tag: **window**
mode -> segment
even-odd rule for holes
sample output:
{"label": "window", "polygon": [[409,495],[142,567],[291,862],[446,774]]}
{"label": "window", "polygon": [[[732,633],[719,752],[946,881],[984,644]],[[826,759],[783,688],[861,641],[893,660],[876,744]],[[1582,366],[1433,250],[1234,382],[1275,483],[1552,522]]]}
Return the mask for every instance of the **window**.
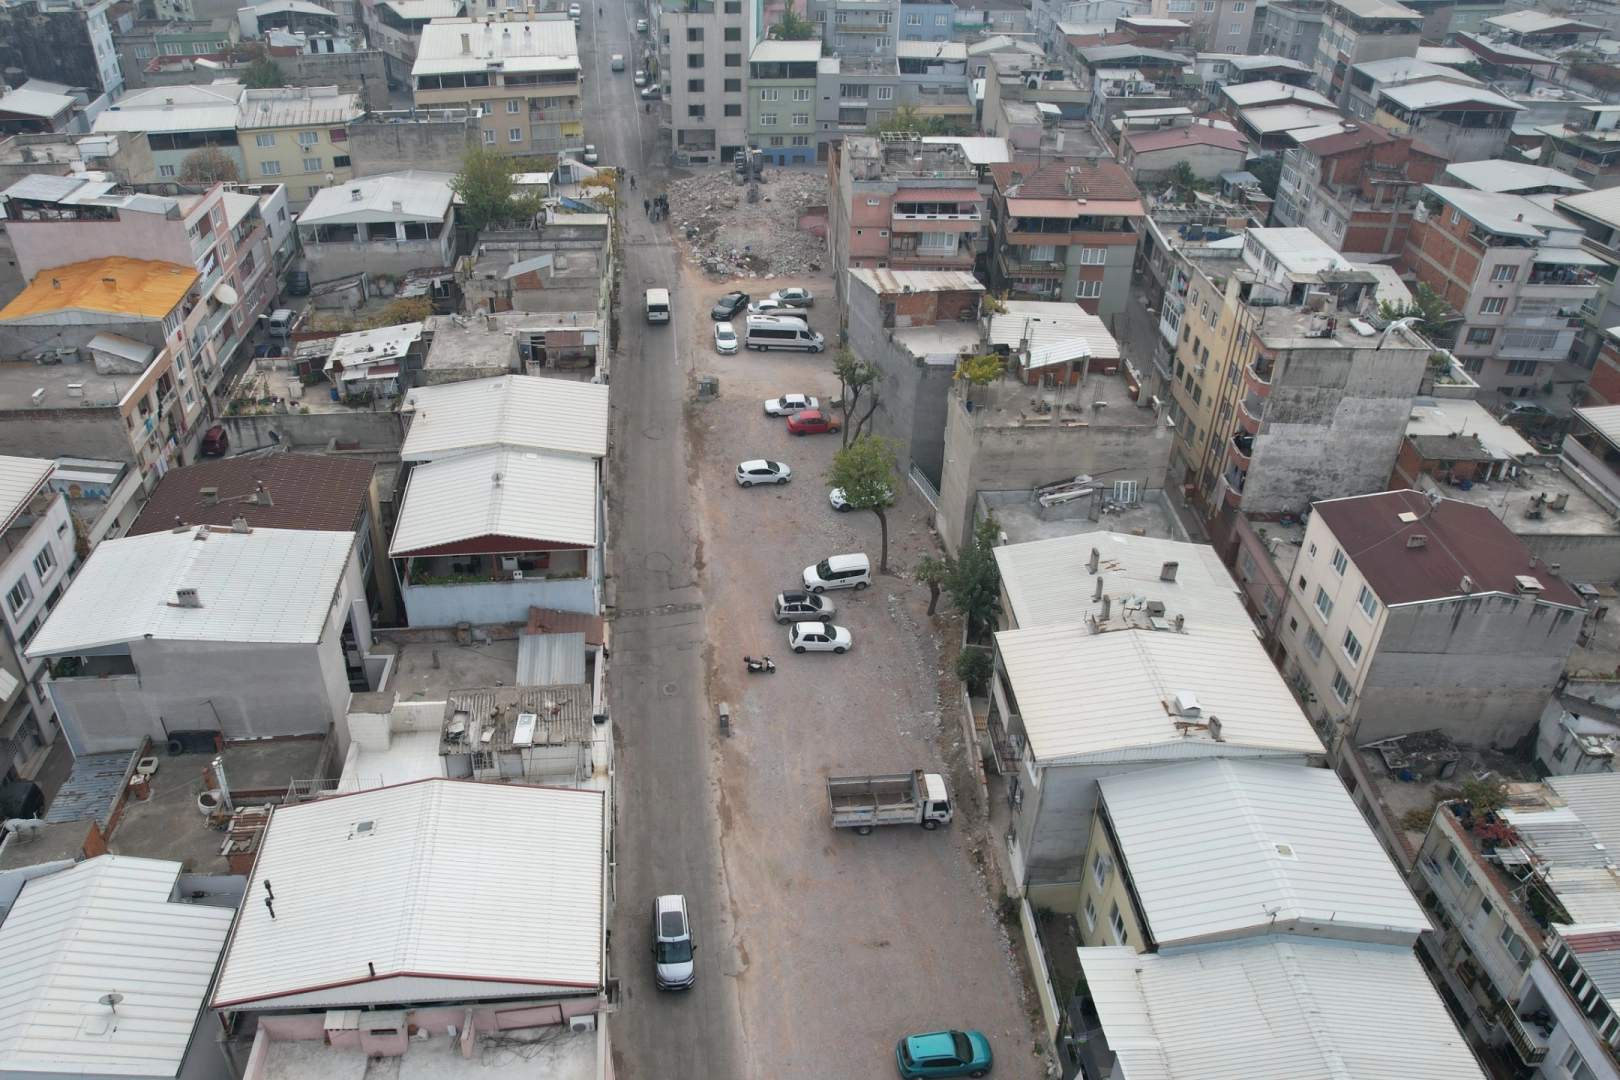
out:
{"label": "window", "polygon": [[42,584],[47,583],[50,572],[58,564],[54,553],[48,546],[41,549],[34,559],[33,564]]}
{"label": "window", "polygon": [[1314,660],[1319,660],[1323,649],[1323,641],[1313,628],[1308,627],[1304,645]]}
{"label": "window", "polygon": [[318,172],[322,170],[323,166],[323,159],[318,157],[313,158],[304,158],[302,162],[304,172]]}
{"label": "window", "polygon": [[276,139],[273,133],[256,135],[256,146],[262,148],[274,147],[276,144]]}
{"label": "window", "polygon": [[271,176],[280,175],[282,170],[280,161],[265,161],[260,164],[261,174],[265,176]]}
{"label": "window", "polygon": [[778,90],[774,89],[760,89],[759,100],[763,102],[774,102],[778,100]]}
{"label": "window", "polygon": [[329,129],[328,134],[328,138],[330,142],[335,143],[346,142],[348,134],[346,129],[339,128],[337,129]]}
{"label": "window", "polygon": [[808,101],[812,100],[812,90],[809,88],[795,88],[793,91],[793,100],[797,102]]}
{"label": "window", "polygon": [[1341,672],[1335,669],[1332,685],[1332,690],[1335,696],[1341,704],[1348,704],[1352,693],[1352,686],[1344,677]]}
{"label": "window", "polygon": [[1354,665],[1358,665],[1364,651],[1361,643],[1352,630],[1347,629],[1341,643],[1344,652]]}
{"label": "window", "polygon": [[1449,222],[1454,225],[1459,223],[1461,219],[1460,210],[1454,207],[1451,211],[1449,217]]}
{"label": "window", "polygon": [[318,132],[310,131],[306,131],[298,133],[298,139],[300,146],[307,147],[318,144],[319,140],[319,136]]}
{"label": "window", "polygon": [[729,67],[740,67],[742,63],[742,53],[728,53],[724,55],[724,66]]}
{"label": "window", "polygon": [[308,198],[313,199],[319,194],[322,189],[322,185],[309,185],[306,190]]}
{"label": "window", "polygon": [[1100,298],[1102,287],[1101,280],[1083,280],[1078,282],[1076,299],[1093,299]]}
{"label": "window", "polygon": [[1319,586],[1315,598],[1315,606],[1325,620],[1331,617],[1334,603],[1323,588]]}
{"label": "window", "polygon": [[1475,327],[1469,329],[1466,336],[1466,343],[1484,345],[1489,344],[1494,340],[1495,328],[1487,328]]}
{"label": "window", "polygon": [[1596,1080],[1594,1072],[1585,1062],[1577,1048],[1572,1047],[1563,1061],[1563,1068],[1573,1080]]}
{"label": "window", "polygon": [[792,115],[792,126],[809,126],[810,122],[810,114],[805,114],[796,113]]}
{"label": "window", "polygon": [[729,117],[740,117],[742,114],[742,108],[740,104],[734,103],[724,105],[724,116]]}
{"label": "window", "polygon": [[518,114],[521,106],[521,100],[513,98],[506,101],[506,110],[509,115],[513,115]]}
{"label": "window", "polygon": [[1507,365],[1506,374],[1512,376],[1535,376],[1538,368],[1538,363],[1533,360],[1510,360]]}
{"label": "window", "polygon": [[1317,556],[1318,547],[1314,542],[1308,546],[1308,554],[1309,558],[1313,559]]}
{"label": "window", "polygon": [[1127,944],[1128,938],[1123,918],[1117,904],[1111,904],[1109,920],[1115,943],[1119,945]]}
{"label": "window", "polygon": [[737,93],[742,92],[741,79],[725,79],[723,88],[725,93]]}
{"label": "window", "polygon": [[166,55],[181,55],[183,51],[182,45],[177,43],[169,43],[164,46],[164,51]]}
{"label": "window", "polygon": [[1490,297],[1482,300],[1479,311],[1483,314],[1500,314],[1505,310],[1506,304],[1506,298],[1502,297]]}
{"label": "window", "polygon": [[496,143],[497,139],[496,133],[492,130],[484,130],[483,135],[484,143],[492,145]]}
{"label": "window", "polygon": [[686,40],[689,42],[700,42],[704,40],[704,32],[702,27],[688,27],[686,33]]}
{"label": "window", "polygon": [[1217,6],[1215,0],[1204,0],[1203,7],[1203,11],[1206,13],[1214,12]]}
{"label": "window", "polygon": [[1097,922],[1097,914],[1092,898],[1088,896],[1085,900],[1083,907],[1083,913],[1085,918],[1088,931],[1095,931]]}
{"label": "window", "polygon": [[689,79],[687,85],[688,93],[704,93],[705,83],[703,79]]}
{"label": "window", "polygon": [[138,44],[135,48],[135,54],[138,59],[150,59],[153,55],[153,51],[152,47]]}
{"label": "window", "polygon": [[796,135],[791,137],[791,145],[796,146],[809,146],[809,136],[805,135]]}
{"label": "window", "polygon": [[1342,577],[1346,571],[1347,565],[1347,558],[1341,549],[1336,547],[1331,560],[1331,564],[1336,574]]}
{"label": "window", "polygon": [[771,136],[769,139],[769,145],[772,147],[780,147],[784,145],[784,136]]}
{"label": "window", "polygon": [[1111,869],[1110,862],[1107,856],[1100,852],[1096,852],[1092,861],[1091,870],[1094,881],[1099,889],[1105,886]]}
{"label": "window", "polygon": [[701,119],[705,117],[705,106],[701,103],[697,104],[689,104],[688,109],[688,113],[689,117]]}
{"label": "window", "polygon": [[736,15],[741,14],[742,5],[740,0],[725,0],[724,7],[724,13],[728,15]]}
{"label": "window", "polygon": [[919,13],[910,13],[906,15],[906,25],[920,27],[922,24],[922,15]]}
{"label": "window", "polygon": [[704,67],[704,63],[705,57],[703,53],[689,53],[687,59],[688,69],[700,69]]}
{"label": "window", "polygon": [[892,100],[894,89],[892,86],[880,86],[876,88],[876,99],[881,101]]}
{"label": "window", "polygon": [[1229,26],[1229,35],[1235,36],[1242,35],[1243,29],[1242,23],[1231,23]]}
{"label": "window", "polygon": [[17,615],[27,608],[34,595],[26,579],[20,578],[7,594],[7,604],[12,614]]}
{"label": "window", "polygon": [[1498,936],[1500,942],[1522,970],[1527,969],[1533,958],[1533,954],[1513,931],[1510,924],[1505,924]]}
{"label": "window", "polygon": [[936,14],[934,20],[934,25],[937,27],[949,26],[949,21],[948,16],[940,14]]}
{"label": "window", "polygon": [[778,114],[762,114],[759,119],[761,126],[776,126],[778,122]]}
{"label": "window", "polygon": [[1466,861],[1454,846],[1448,845],[1446,857],[1447,864],[1455,875],[1466,884],[1470,879],[1471,875]]}
{"label": "window", "polygon": [[509,142],[516,143],[523,141],[523,129],[519,127],[510,127],[507,132]]}
{"label": "window", "polygon": [[173,165],[159,165],[157,170],[160,177],[169,178],[173,178],[176,174],[176,167]]}
{"label": "window", "polygon": [[724,29],[724,40],[729,41],[741,41],[741,27],[728,27]]}
{"label": "window", "polygon": [[1231,10],[1233,14],[1241,14],[1245,12],[1246,8],[1246,4],[1245,0],[1238,0],[1238,2],[1234,3]]}
{"label": "window", "polygon": [[1517,267],[1512,265],[1498,265],[1493,268],[1491,278],[1491,282],[1511,282],[1515,280]]}
{"label": "window", "polygon": [[1044,245],[1033,245],[1027,248],[1027,262],[1050,262],[1055,260],[1056,254],[1056,246],[1051,244]]}
{"label": "window", "polygon": [[1084,248],[1081,252],[1081,265],[1102,265],[1106,263],[1108,248]]}

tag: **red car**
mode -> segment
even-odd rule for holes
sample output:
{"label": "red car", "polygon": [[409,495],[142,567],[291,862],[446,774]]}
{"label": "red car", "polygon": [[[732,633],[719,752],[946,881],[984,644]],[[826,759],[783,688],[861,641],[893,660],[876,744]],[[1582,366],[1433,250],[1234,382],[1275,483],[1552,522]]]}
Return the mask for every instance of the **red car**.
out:
{"label": "red car", "polygon": [[839,423],[819,410],[804,410],[793,413],[789,418],[787,424],[788,431],[797,436],[815,433],[838,433],[841,428]]}

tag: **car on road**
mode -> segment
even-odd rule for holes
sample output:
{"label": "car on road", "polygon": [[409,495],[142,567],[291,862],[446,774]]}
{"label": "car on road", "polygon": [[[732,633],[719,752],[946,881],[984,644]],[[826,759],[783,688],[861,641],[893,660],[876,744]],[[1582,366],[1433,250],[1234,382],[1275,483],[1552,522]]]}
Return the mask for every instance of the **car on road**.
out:
{"label": "car on road", "polygon": [[804,317],[806,313],[805,308],[789,303],[771,298],[767,298],[748,306],[748,313],[754,315],[768,315]]}
{"label": "car on road", "polygon": [[805,568],[802,574],[802,583],[805,590],[818,595],[831,588],[853,588],[858,591],[867,588],[871,580],[871,571],[869,559],[863,552],[831,556],[812,566]]}
{"label": "car on road", "polygon": [[687,989],[695,983],[694,947],[691,940],[690,925],[686,900],[682,894],[667,894],[656,898],[653,911],[655,938],[653,949],[655,961],[655,980],[658,988],[665,990]]}
{"label": "car on road", "polygon": [[833,602],[817,594],[805,592],[785,592],[777,595],[773,604],[773,615],[781,626],[803,621],[824,621],[836,615],[836,608]]}
{"label": "car on road", "polygon": [[[845,496],[844,489],[835,487],[829,492],[829,501],[833,509],[840,512],[848,512],[854,509]],[[883,504],[887,506],[892,505],[894,501],[893,488],[886,488]]]}
{"label": "car on road", "polygon": [[982,1033],[949,1030],[909,1036],[900,1040],[896,1047],[896,1057],[901,1076],[908,1079],[939,1077],[985,1077],[993,1067],[993,1056],[988,1039]]}
{"label": "car on road", "polygon": [[612,54],[610,58],[610,66],[611,70],[617,72],[624,71],[626,67],[625,59],[622,54]]}
{"label": "car on road", "polygon": [[838,433],[841,429],[841,424],[818,409],[806,409],[792,414],[788,419],[787,428],[790,433],[796,436],[825,433]]}
{"label": "car on road", "polygon": [[778,302],[786,306],[807,309],[813,307],[813,295],[810,290],[800,287],[788,287],[772,293],[765,299]]}
{"label": "car on road", "polygon": [[599,159],[598,151],[594,144],[587,144],[584,148],[582,155],[583,162],[588,165],[594,165],[598,163]]}
{"label": "car on road", "polygon": [[229,438],[226,429],[221,425],[214,425],[206,430],[202,437],[199,449],[201,454],[205,456],[223,456],[229,451]]}
{"label": "car on road", "polygon": [[569,4],[568,12],[570,19],[576,19],[580,18],[581,12],[581,6],[576,3]]}
{"label": "car on road", "polygon": [[648,20],[644,18],[636,20],[635,28],[638,33],[645,33],[648,29]]}
{"label": "car on road", "polygon": [[746,488],[759,484],[786,484],[791,480],[792,469],[784,463],[760,459],[741,462],[736,469],[736,480],[739,485]]}
{"label": "car on road", "polygon": [[733,324],[727,321],[715,324],[714,334],[717,351],[722,354],[735,354],[738,350],[738,338]]}
{"label": "car on road", "polygon": [[784,417],[803,410],[819,408],[818,398],[802,394],[786,394],[778,398],[769,400],[764,403],[765,415],[773,417]]}
{"label": "car on road", "polygon": [[739,291],[733,291],[722,296],[711,308],[711,318],[718,320],[729,320],[746,309],[750,299],[749,294]]}
{"label": "car on road", "polygon": [[634,75],[633,80],[635,87],[642,87],[646,85],[647,81],[647,75],[645,71],[637,71]]}
{"label": "car on road", "polygon": [[285,290],[288,296],[301,296],[308,295],[310,291],[310,280],[308,272],[303,270],[292,270],[287,273],[285,283]]}
{"label": "car on road", "polygon": [[662,97],[662,89],[659,84],[654,83],[642,89],[640,95],[643,99],[654,100]]}
{"label": "car on road", "polygon": [[846,628],[821,622],[801,622],[793,624],[788,639],[790,648],[799,655],[809,651],[819,651],[843,654],[852,646],[852,636]]}

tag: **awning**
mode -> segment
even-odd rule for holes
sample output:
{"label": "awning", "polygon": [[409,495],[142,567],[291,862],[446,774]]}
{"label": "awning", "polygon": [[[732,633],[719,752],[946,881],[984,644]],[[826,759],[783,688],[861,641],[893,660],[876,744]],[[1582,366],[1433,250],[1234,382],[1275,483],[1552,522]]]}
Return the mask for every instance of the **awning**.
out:
{"label": "awning", "polygon": [[237,304],[239,300],[238,295],[232,287],[226,283],[222,282],[214,290],[212,296],[223,304],[229,306]]}
{"label": "awning", "polygon": [[1605,266],[1605,260],[1578,247],[1540,247],[1531,262],[1565,265],[1590,266]]}

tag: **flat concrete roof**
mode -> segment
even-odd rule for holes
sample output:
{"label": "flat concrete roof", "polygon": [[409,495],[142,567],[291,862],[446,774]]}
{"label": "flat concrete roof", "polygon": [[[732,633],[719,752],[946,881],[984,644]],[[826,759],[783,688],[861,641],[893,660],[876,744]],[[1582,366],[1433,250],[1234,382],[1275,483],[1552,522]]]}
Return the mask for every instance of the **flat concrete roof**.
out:
{"label": "flat concrete roof", "polygon": [[[1080,425],[1103,427],[1141,427],[1158,423],[1151,409],[1137,406],[1131,395],[1122,360],[1118,371],[1114,376],[1091,371],[1078,386],[1046,388],[1025,385],[1003,380],[993,390],[974,392],[975,424],[980,427],[1020,427],[1035,428],[1055,426]],[[1056,411],[1036,412],[1030,403],[1035,397],[1051,403]],[[1065,408],[1069,404],[1079,404],[1079,411]]]}
{"label": "flat concrete roof", "polygon": [[[478,1080],[594,1080],[598,1075],[598,1033],[573,1034],[553,1028],[534,1028],[479,1034],[470,1059],[463,1058],[458,1040],[440,1032],[423,1039],[410,1039],[405,1055],[391,1060],[398,1066],[389,1072],[399,1080],[472,1080],[472,1073],[479,1073]],[[366,1052],[358,1048],[339,1049],[327,1045],[321,1040],[289,1041],[272,1040],[268,1045],[262,1080],[364,1080],[371,1062]],[[484,1046],[493,1037],[513,1041],[500,1048]],[[533,1053],[512,1044],[519,1041],[536,1043]]]}
{"label": "flat concrete roof", "polygon": [[[1090,516],[1094,496],[1046,507],[1041,506],[1032,491],[980,491],[979,506],[993,511],[1008,543],[1013,544],[1098,532],[1133,533],[1138,529],[1150,538],[1191,542],[1160,490],[1140,492],[1141,506],[1109,514],[1094,522]],[[1098,491],[1109,491],[1112,487],[1105,480],[1098,485]]]}
{"label": "flat concrete roof", "polygon": [[401,701],[444,701],[452,691],[472,687],[512,686],[516,684],[519,641],[515,636],[509,639],[496,639],[487,644],[458,645],[451,641],[399,643],[383,640],[374,643],[373,654],[392,653],[396,658],[385,691],[398,694]]}
{"label": "flat concrete roof", "polygon": [[[60,364],[45,365],[23,362],[0,363],[0,410],[26,410],[32,407],[31,396],[38,388],[46,391],[41,408],[81,408],[84,402],[111,408],[116,406],[142,376],[133,374],[103,375],[97,373],[95,363],[68,361]],[[82,397],[69,397],[69,384],[81,384]]]}
{"label": "flat concrete roof", "polygon": [[[1557,459],[1544,459],[1538,462],[1521,466],[1520,479],[1475,484],[1468,490],[1441,484],[1433,485],[1445,498],[1488,508],[1517,536],[1614,536],[1613,513],[1577,486],[1562,472],[1548,463]],[[1531,501],[1543,493],[1550,500],[1568,494],[1565,510],[1556,511],[1548,507],[1539,519],[1527,516]]]}

